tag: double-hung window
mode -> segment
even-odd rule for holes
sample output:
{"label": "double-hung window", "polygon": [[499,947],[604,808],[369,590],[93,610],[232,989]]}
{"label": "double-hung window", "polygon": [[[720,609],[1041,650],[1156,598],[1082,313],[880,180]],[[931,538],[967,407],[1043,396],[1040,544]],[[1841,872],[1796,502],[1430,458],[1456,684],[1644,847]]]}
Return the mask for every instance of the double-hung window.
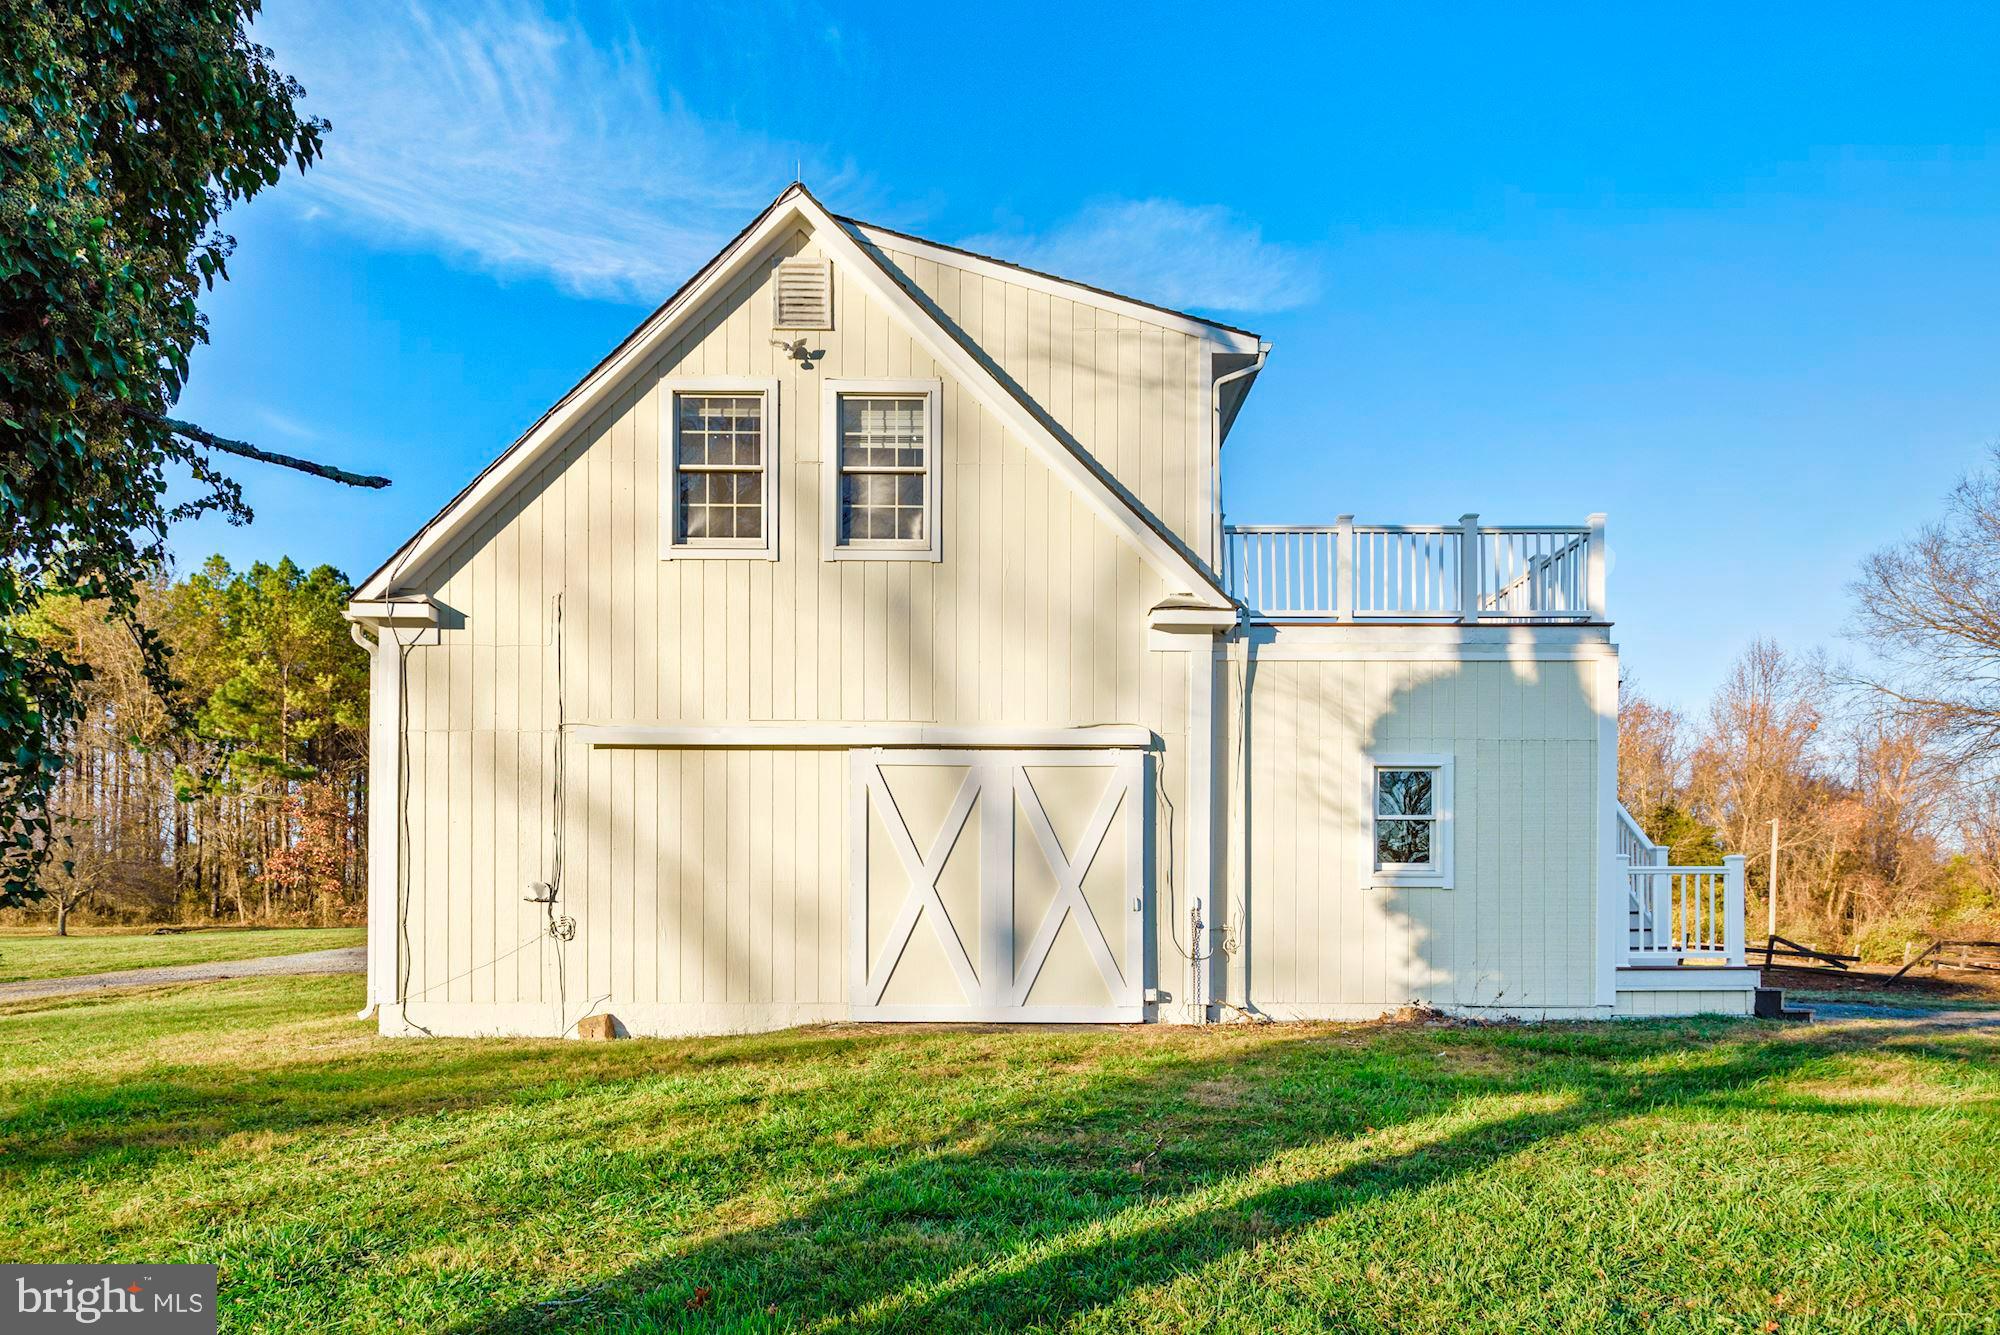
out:
{"label": "double-hung window", "polygon": [[939,559],[942,550],[938,530],[938,467],[941,386],[937,381],[831,380],[825,383],[823,404],[826,495],[824,530],[826,554],[833,559]]}
{"label": "double-hung window", "polygon": [[748,379],[670,381],[662,387],[662,555],[668,557],[777,557],[776,382]]}
{"label": "double-hung window", "polygon": [[1450,887],[1452,872],[1452,758],[1447,755],[1377,755],[1370,758],[1369,879],[1374,885],[1443,888]]}

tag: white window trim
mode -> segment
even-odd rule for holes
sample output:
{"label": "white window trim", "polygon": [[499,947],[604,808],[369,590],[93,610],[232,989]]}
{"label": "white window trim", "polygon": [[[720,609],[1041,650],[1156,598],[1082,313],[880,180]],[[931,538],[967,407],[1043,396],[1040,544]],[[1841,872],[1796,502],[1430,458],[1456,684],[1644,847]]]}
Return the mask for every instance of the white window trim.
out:
{"label": "white window trim", "polygon": [[[779,410],[779,382],[776,378],[720,377],[667,377],[660,382],[658,418],[660,550],[662,560],[695,559],[778,560],[781,502],[777,462],[780,451]],[[763,396],[764,447],[762,453],[764,520],[762,541],[734,539],[685,542],[677,540],[677,479],[679,472],[676,399],[680,394],[718,394],[743,395],[753,393]]]}
{"label": "white window trim", "polygon": [[[942,552],[939,497],[942,489],[942,381],[935,379],[830,379],[823,382],[821,419],[823,484],[821,514],[823,555],[826,560],[942,560]],[[842,394],[926,395],[925,541],[921,543],[876,539],[844,544],[839,541],[840,480],[839,398]]]}
{"label": "white window trim", "polygon": [[[1364,884],[1380,888],[1423,888],[1450,889],[1453,885],[1455,826],[1453,769],[1455,757],[1448,753],[1375,753],[1367,756],[1366,822],[1363,855]],[[1376,866],[1377,772],[1382,769],[1433,769],[1437,774],[1434,789],[1435,820],[1433,838],[1435,866],[1428,869],[1404,868],[1381,869]]]}

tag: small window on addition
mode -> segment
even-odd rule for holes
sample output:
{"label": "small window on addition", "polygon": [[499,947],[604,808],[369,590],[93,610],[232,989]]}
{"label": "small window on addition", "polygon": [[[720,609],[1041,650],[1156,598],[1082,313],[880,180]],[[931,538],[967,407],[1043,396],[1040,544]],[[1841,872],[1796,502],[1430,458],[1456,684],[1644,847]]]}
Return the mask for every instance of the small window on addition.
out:
{"label": "small window on addition", "polygon": [[664,389],[662,437],[666,466],[662,470],[662,555],[667,558],[702,557],[776,558],[777,550],[775,383],[731,380],[671,384]]}
{"label": "small window on addition", "polygon": [[1452,844],[1452,758],[1445,755],[1371,756],[1369,883],[1379,886],[1448,888],[1451,882]]}
{"label": "small window on addition", "polygon": [[828,381],[824,415],[831,438],[824,443],[830,501],[825,524],[826,555],[831,559],[938,559],[941,551],[937,526],[940,386],[935,381]]}

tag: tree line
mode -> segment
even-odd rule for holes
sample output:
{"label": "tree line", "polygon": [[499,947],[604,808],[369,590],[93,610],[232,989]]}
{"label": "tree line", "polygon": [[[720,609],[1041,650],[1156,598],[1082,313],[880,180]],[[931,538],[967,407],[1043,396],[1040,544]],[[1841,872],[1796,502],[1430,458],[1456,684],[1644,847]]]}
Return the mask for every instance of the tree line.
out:
{"label": "tree line", "polygon": [[1751,889],[1750,938],[1762,940],[1772,871],[1771,822],[1777,821],[1778,933],[1883,960],[1897,958],[1912,940],[2000,936],[2000,449],[1984,469],[1969,476],[1951,494],[1942,517],[1909,539],[1865,558],[1851,587],[1850,661],[1758,641],[1743,652],[1704,710],[1688,714],[1663,705],[1627,682],[1620,708],[1620,797],[1653,840],[1670,845],[1676,862],[1712,864],[1725,850],[1747,855]]}
{"label": "tree line", "polygon": [[[318,159],[327,123],[297,110],[303,90],[250,35],[256,4],[238,0],[124,0],[86,5],[0,0],[0,344],[0,910],[39,901],[52,865],[74,846],[75,806],[124,792],[146,766],[108,759],[124,742],[120,732],[99,749],[92,741],[92,663],[70,656],[71,639],[33,625],[46,605],[77,597],[108,609],[132,649],[126,662],[171,706],[177,702],[170,651],[137,604],[166,567],[170,526],[205,513],[248,522],[241,488],[217,460],[251,459],[363,488],[389,482],[227,438],[174,416],[195,350],[209,335],[199,298],[225,277],[235,242],[220,226],[227,210]],[[81,798],[68,774],[75,750],[88,744],[92,770]],[[155,837],[141,828],[120,849]]]}
{"label": "tree line", "polygon": [[[45,597],[15,623],[16,632],[86,667],[79,709],[60,737],[65,760],[48,806],[55,853],[41,875],[47,902],[32,912],[63,927],[74,912],[105,921],[359,922],[365,901],[367,654],[352,641],[341,613],[353,590],[342,573],[328,565],[305,569],[288,559],[237,570],[217,556],[189,576],[141,581],[131,598],[139,630],[105,602],[68,594]],[[149,670],[141,633],[156,637],[170,655],[174,679],[163,691]]]}

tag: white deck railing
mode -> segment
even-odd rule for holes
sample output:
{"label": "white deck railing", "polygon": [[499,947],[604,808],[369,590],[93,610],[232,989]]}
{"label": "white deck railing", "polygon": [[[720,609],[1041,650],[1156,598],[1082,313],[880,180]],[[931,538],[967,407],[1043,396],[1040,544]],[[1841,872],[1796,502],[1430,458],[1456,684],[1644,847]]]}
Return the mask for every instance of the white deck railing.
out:
{"label": "white deck railing", "polygon": [[1634,816],[1620,802],[1616,806],[1617,828],[1617,845],[1616,852],[1627,857],[1632,865],[1642,866],[1669,861],[1664,847],[1654,843],[1639,824]]}
{"label": "white deck railing", "polygon": [[1727,855],[1719,866],[1672,866],[1668,847],[1653,842],[1621,802],[1616,807],[1616,855],[1628,909],[1625,964],[1679,964],[1683,959],[1708,960],[1738,966],[1745,964],[1745,858]]}
{"label": "white deck railing", "polygon": [[[1647,867],[1671,863],[1670,849],[1653,842],[1629,811],[1621,802],[1616,804],[1616,851],[1622,867]],[[1642,893],[1641,886],[1628,875],[1621,882],[1628,911],[1627,926],[1628,953],[1639,948],[1652,937],[1656,920],[1653,898],[1650,893]]]}
{"label": "white deck railing", "polygon": [[1354,621],[1380,619],[1510,623],[1526,621],[1604,620],[1604,516],[1594,514],[1583,527],[1483,527],[1474,514],[1453,525],[1368,525],[1343,515],[1333,526],[1233,525],[1224,529],[1224,571],[1230,593],[1261,618]]}
{"label": "white deck railing", "polygon": [[1744,858],[1737,854],[1725,858],[1722,866],[1631,866],[1621,854],[1620,861],[1633,895],[1648,907],[1635,939],[1628,943],[1628,964],[1677,964],[1685,960],[1708,960],[1741,967],[1745,962],[1744,916],[1745,912]]}

